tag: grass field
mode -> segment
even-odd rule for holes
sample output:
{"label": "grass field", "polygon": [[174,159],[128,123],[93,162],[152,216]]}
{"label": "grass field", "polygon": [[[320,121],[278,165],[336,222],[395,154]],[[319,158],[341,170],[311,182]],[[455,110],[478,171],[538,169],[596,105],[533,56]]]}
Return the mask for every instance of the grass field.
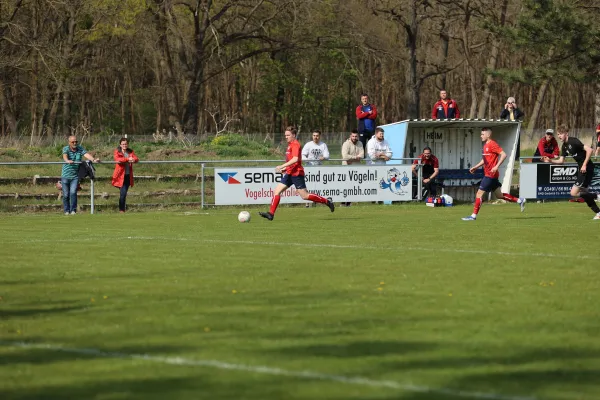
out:
{"label": "grass field", "polygon": [[65,216],[48,214],[3,214],[0,218],[0,399],[369,399],[437,400],[470,399],[600,399],[600,312],[599,223],[585,204],[565,203],[529,204],[523,214],[515,204],[484,205],[476,223],[459,220],[472,212],[469,205],[434,210],[419,203],[387,206],[359,205],[330,212],[323,206],[308,209],[282,207],[273,222],[260,219],[253,208],[250,224],[240,224],[233,209]]}

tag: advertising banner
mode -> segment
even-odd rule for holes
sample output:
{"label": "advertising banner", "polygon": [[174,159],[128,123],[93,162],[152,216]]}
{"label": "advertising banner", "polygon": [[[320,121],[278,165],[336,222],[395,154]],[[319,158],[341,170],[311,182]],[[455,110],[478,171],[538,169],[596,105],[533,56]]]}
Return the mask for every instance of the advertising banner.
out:
{"label": "advertising banner", "polygon": [[[336,202],[389,201],[410,201],[412,196],[412,178],[411,165],[360,165],[352,166],[316,166],[304,167],[306,184],[308,192],[325,197],[331,197]],[[270,204],[275,188],[281,179],[282,174],[278,173],[272,167],[266,168],[253,167],[249,168],[215,168],[214,180],[215,184],[215,205]],[[281,203],[303,203],[302,198],[298,195],[294,186],[282,193]]]}
{"label": "advertising banner", "polygon": [[[576,180],[579,167],[575,164],[566,164],[558,165],[547,163],[537,163],[537,171],[536,196],[538,199],[557,198],[569,198],[571,189]],[[594,174],[591,184],[589,188],[591,192],[600,193],[600,165],[595,165],[594,171],[587,171]]]}

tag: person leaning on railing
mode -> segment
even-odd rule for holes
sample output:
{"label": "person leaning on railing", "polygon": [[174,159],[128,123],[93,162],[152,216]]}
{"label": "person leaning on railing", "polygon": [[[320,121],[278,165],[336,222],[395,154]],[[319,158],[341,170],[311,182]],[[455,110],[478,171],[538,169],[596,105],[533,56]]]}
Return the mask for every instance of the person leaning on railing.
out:
{"label": "person leaning on railing", "polygon": [[[359,164],[364,157],[364,148],[362,144],[359,140],[359,134],[357,129],[353,129],[351,132],[350,137],[343,143],[342,148],[342,164],[345,165],[355,164],[355,163]],[[341,205],[344,206],[350,206],[352,202],[342,202]]]}
{"label": "person leaning on railing", "polygon": [[86,151],[83,147],[79,145],[76,136],[70,136],[68,139],[68,145],[63,148],[62,153],[62,157],[65,163],[62,167],[61,177],[61,181],[63,197],[63,206],[65,215],[75,215],[77,211],[77,190],[79,182],[79,163],[84,158],[93,162],[99,162],[101,159],[95,158]]}

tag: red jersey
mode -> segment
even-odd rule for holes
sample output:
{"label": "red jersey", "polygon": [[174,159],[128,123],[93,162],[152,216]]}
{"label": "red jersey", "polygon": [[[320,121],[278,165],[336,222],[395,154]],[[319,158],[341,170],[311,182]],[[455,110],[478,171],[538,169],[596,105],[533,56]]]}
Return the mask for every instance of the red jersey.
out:
{"label": "red jersey", "polygon": [[294,140],[289,143],[286,152],[286,163],[294,157],[298,157],[298,161],[295,163],[287,167],[285,173],[291,176],[305,176],[304,170],[302,165],[302,161],[301,146],[298,140]]}
{"label": "red jersey", "polygon": [[491,139],[485,143],[484,142],[483,149],[484,171],[484,176],[492,178],[499,178],[499,173],[497,169],[493,174],[491,171],[492,168],[497,165],[500,153],[504,150],[493,140]]}
{"label": "red jersey", "polygon": [[[435,172],[434,169],[437,168],[439,169],[439,160],[432,154],[429,159],[424,156],[424,154],[422,154],[417,157],[421,158],[421,162],[423,170],[423,176],[424,178],[428,178],[430,176]],[[418,160],[414,160],[413,164],[418,164]]]}

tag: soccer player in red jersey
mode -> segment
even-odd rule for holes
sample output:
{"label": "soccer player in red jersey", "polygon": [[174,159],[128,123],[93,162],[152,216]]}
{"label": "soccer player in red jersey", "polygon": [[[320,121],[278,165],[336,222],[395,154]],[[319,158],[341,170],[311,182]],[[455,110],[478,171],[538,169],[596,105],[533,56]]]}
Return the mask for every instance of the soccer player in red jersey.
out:
{"label": "soccer player in red jersey", "polygon": [[275,168],[276,172],[280,173],[284,172],[280,182],[275,189],[269,212],[259,212],[260,216],[272,221],[275,213],[280,201],[281,194],[291,186],[294,185],[298,194],[305,200],[309,200],[316,203],[326,204],[329,208],[331,212],[334,212],[335,207],[331,198],[325,198],[308,192],[305,182],[305,175],[302,163],[301,145],[296,138],[297,131],[295,127],[290,126],[285,129],[285,137],[288,144],[286,152],[286,162],[280,165]]}
{"label": "soccer player in red jersey", "polygon": [[505,161],[506,154],[500,146],[491,138],[492,134],[492,129],[487,127],[482,129],[480,137],[483,143],[483,157],[481,161],[474,166],[470,168],[470,172],[474,173],[479,167],[484,166],[484,177],[476,194],[476,198],[472,215],[461,219],[465,221],[475,221],[481,207],[483,195],[487,192],[493,192],[498,197],[508,201],[518,203],[521,208],[521,212],[524,211],[526,199],[522,198],[517,198],[507,193],[502,193],[500,189],[502,185],[499,179],[499,173],[498,168]]}

